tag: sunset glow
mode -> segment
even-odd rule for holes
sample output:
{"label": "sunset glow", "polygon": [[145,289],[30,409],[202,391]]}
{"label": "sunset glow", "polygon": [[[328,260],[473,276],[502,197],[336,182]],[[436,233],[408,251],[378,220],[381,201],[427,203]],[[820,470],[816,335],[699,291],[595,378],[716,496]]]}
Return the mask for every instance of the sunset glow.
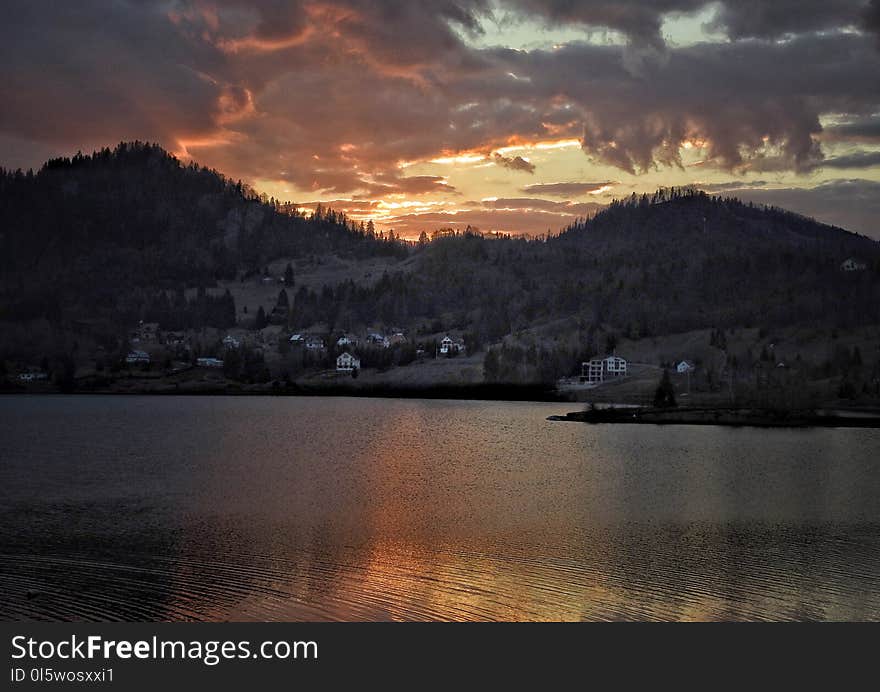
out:
{"label": "sunset glow", "polygon": [[[70,20],[101,34],[31,35],[15,26],[28,21],[28,13],[3,25],[11,58],[2,66],[7,107],[0,124],[5,166],[29,167],[50,156],[86,151],[123,139],[148,138],[189,160],[210,166],[275,198],[310,210],[319,202],[412,238],[454,217],[488,232],[539,233],[557,229],[617,197],[652,191],[660,186],[698,184],[760,202],[779,204],[873,235],[880,188],[880,94],[874,82],[858,76],[880,71],[880,58],[873,15],[855,1],[799,21],[782,16],[748,17],[736,3],[688,3],[667,13],[650,3],[627,5],[618,11],[588,3],[563,10],[561,4],[510,0],[416,3],[392,11],[383,4],[333,0],[278,3],[175,0],[169,3],[124,1],[102,11],[96,21]],[[50,40],[53,52],[70,56],[63,75],[54,76],[32,53]],[[57,9],[52,21],[63,27],[66,15],[91,11],[64,6]],[[73,118],[44,119],[62,99]],[[101,70],[83,46],[100,46]],[[517,200],[517,204],[486,204],[487,199]],[[58,89],[39,89],[47,80]]]}

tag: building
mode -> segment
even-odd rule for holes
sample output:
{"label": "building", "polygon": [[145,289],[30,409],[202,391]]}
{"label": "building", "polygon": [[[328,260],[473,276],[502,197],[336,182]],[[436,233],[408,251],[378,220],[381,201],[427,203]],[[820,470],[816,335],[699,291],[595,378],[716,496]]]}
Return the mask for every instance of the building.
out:
{"label": "building", "polygon": [[196,365],[200,367],[221,368],[225,365],[223,360],[211,357],[201,357],[196,359]]}
{"label": "building", "polygon": [[297,333],[290,336],[289,342],[294,343],[300,344],[304,343],[306,339],[305,335]]}
{"label": "building", "polygon": [[857,271],[861,271],[865,270],[867,265],[864,263],[859,261],[854,258],[850,257],[845,260],[840,266],[842,271],[851,272]]}
{"label": "building", "polygon": [[223,338],[222,342],[225,347],[229,349],[238,349],[240,346],[240,341],[231,335],[228,335]]}
{"label": "building", "polygon": [[444,355],[452,353],[462,353],[465,349],[464,341],[460,339],[454,339],[447,334],[441,341],[440,344],[439,352]]}
{"label": "building", "polygon": [[339,348],[350,346],[350,347],[357,346],[358,340],[354,335],[348,334],[344,334],[337,340],[336,344]]}
{"label": "building", "polygon": [[676,364],[676,373],[683,374],[694,371],[695,367],[691,362],[684,360]]}
{"label": "building", "polygon": [[604,360],[606,377],[621,377],[627,375],[627,361],[623,358],[612,355],[606,357]]}
{"label": "building", "polygon": [[387,349],[390,345],[390,340],[384,335],[377,332],[368,332],[366,339],[366,343],[370,345],[376,346],[380,346]]}
{"label": "building", "polygon": [[305,339],[305,348],[308,350],[323,350],[325,347],[323,339],[314,336],[310,336]]}
{"label": "building", "polygon": [[132,350],[127,354],[126,359],[126,363],[130,364],[143,363],[150,363],[150,356],[147,352],[140,350]]}
{"label": "building", "polygon": [[582,362],[582,370],[580,380],[581,382],[592,383],[602,382],[604,378],[604,363],[603,359],[596,358],[586,362]]}
{"label": "building", "polygon": [[407,343],[407,339],[403,332],[398,331],[393,333],[388,339],[390,345],[395,346],[402,345]]}
{"label": "building", "polygon": [[158,340],[159,328],[159,324],[155,322],[140,322],[137,328],[130,334],[130,339],[133,343],[148,342],[155,342]]}
{"label": "building", "polygon": [[48,374],[44,372],[40,371],[32,371],[28,372],[18,374],[18,379],[24,382],[28,382],[48,379]]}
{"label": "building", "polygon": [[346,352],[339,355],[336,360],[336,368],[337,372],[350,372],[360,369],[360,360],[350,353]]}
{"label": "building", "polygon": [[603,358],[594,358],[589,361],[582,362],[582,370],[580,378],[580,382],[593,383],[599,383],[608,379],[625,376],[627,375],[627,361],[620,357],[612,355]]}

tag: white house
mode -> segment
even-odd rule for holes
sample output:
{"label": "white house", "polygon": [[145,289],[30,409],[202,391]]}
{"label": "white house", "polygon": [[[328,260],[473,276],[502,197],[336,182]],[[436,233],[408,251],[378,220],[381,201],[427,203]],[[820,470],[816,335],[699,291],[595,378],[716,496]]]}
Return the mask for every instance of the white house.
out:
{"label": "white house", "polygon": [[341,348],[347,346],[356,346],[358,342],[357,338],[355,336],[348,334],[344,334],[337,340],[336,345]]}
{"label": "white house", "polygon": [[447,335],[441,340],[439,350],[440,354],[459,353],[465,351],[465,346],[463,340],[459,339],[454,339]]}
{"label": "white house", "polygon": [[696,367],[691,363],[689,361],[683,360],[676,365],[676,373],[682,374],[693,371]]}
{"label": "white house", "polygon": [[240,346],[240,341],[231,335],[228,335],[223,338],[222,342],[225,347],[231,349],[238,349]]}
{"label": "white house", "polygon": [[841,270],[848,272],[861,271],[866,269],[866,263],[860,262],[854,258],[850,257],[845,260],[841,265]]}
{"label": "white house", "polygon": [[604,367],[604,360],[596,358],[582,363],[581,382],[596,383],[603,381]]}
{"label": "white house", "polygon": [[606,376],[615,377],[625,376],[627,373],[627,361],[623,358],[612,355],[604,358],[605,366]]}
{"label": "white house", "polygon": [[621,377],[627,375],[627,361],[620,357],[612,355],[603,358],[594,358],[589,361],[582,363],[581,382],[596,383],[602,382],[610,378]]}
{"label": "white house", "polygon": [[196,359],[196,365],[200,367],[221,368],[225,365],[223,360],[211,357],[201,357]]}
{"label": "white house", "polygon": [[289,342],[294,343],[304,343],[306,337],[302,334],[298,333],[290,336]]}
{"label": "white house", "polygon": [[132,350],[127,354],[126,359],[126,363],[132,364],[137,363],[150,363],[150,357],[148,353],[144,351],[140,350]]}
{"label": "white house", "polygon": [[344,352],[337,357],[336,362],[336,368],[337,372],[350,372],[360,369],[360,360],[350,353]]}

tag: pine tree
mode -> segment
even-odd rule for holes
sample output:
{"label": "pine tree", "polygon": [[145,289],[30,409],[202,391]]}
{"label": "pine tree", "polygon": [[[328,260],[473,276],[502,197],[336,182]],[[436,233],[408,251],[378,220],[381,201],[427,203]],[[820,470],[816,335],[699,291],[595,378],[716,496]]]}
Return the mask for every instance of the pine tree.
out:
{"label": "pine tree", "polygon": [[284,283],[286,287],[294,287],[294,275],[292,266],[289,262],[285,267],[284,276]]}
{"label": "pine tree", "polygon": [[669,408],[677,406],[673,386],[669,375],[669,371],[664,369],[660,382],[655,392],[654,401],[654,406],[658,408]]}
{"label": "pine tree", "polygon": [[262,306],[260,306],[256,315],[254,325],[254,329],[258,330],[262,329],[267,326],[267,320],[265,312]]}

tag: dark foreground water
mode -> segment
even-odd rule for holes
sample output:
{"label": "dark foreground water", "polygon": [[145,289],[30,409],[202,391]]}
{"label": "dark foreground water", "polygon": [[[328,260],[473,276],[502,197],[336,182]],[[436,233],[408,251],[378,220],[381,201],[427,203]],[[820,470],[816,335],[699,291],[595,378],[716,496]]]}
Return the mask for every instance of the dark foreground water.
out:
{"label": "dark foreground water", "polygon": [[567,409],[557,404],[328,398],[0,397],[0,619],[148,620],[456,619],[880,619],[880,430],[769,430],[676,426],[595,426],[544,420]]}

